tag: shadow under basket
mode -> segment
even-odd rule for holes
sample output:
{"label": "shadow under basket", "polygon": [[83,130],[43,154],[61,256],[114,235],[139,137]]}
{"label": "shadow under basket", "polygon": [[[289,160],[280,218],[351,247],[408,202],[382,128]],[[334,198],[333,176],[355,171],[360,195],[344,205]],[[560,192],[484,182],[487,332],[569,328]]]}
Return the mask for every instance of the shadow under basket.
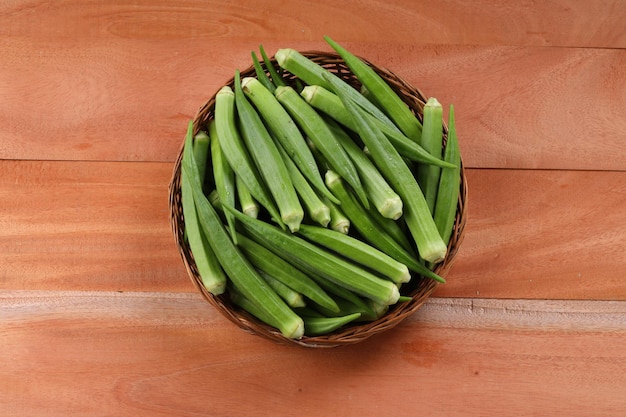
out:
{"label": "shadow under basket", "polygon": [[[412,300],[391,306],[386,314],[378,320],[370,322],[350,324],[332,333],[321,336],[305,336],[298,340],[286,338],[276,329],[260,321],[232,303],[226,294],[214,296],[205,289],[199,275],[189,246],[184,237],[184,223],[181,196],[180,177],[183,145],[181,147],[174,168],[169,188],[170,221],[177,246],[187,271],[195,287],[201,292],[202,296],[224,316],[243,330],[278,343],[317,348],[334,347],[357,343],[394,327],[421,307],[439,284],[431,279],[414,275],[410,283],[403,284],[401,291],[402,295],[410,296]],[[435,272],[444,278],[452,266],[463,239],[466,220],[467,190],[465,171],[461,162],[461,178],[455,224],[449,244],[446,258],[436,266]],[[366,61],[387,81],[392,88],[407,104],[421,121],[426,97],[418,90],[393,73]],[[315,51],[301,53],[322,66],[356,88],[360,88],[360,84],[341,58],[335,53]],[[201,130],[207,130],[208,122],[214,118],[215,93],[199,110],[194,120],[194,135]],[[241,77],[256,76],[254,69],[251,65],[249,68],[241,72]],[[289,81],[296,80],[290,73],[284,73],[285,78]],[[447,139],[447,127],[444,122],[444,147]],[[234,89],[234,78],[226,84]]]}

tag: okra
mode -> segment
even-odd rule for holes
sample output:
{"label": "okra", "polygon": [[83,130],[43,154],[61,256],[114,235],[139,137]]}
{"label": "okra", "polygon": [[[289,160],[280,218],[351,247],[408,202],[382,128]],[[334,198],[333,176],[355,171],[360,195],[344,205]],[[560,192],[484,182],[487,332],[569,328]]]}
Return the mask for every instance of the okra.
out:
{"label": "okra", "polygon": [[259,205],[254,199],[245,183],[243,181],[239,176],[235,176],[235,180],[237,193],[240,207],[242,212],[250,217],[257,218],[259,213]]}
{"label": "okra", "polygon": [[329,187],[342,202],[341,208],[346,215],[350,220],[350,223],[365,240],[397,261],[406,265],[409,269],[422,274],[428,274],[432,279],[442,280],[437,276],[418,262],[415,258],[392,237],[377,223],[372,219],[368,211],[363,208],[345,186],[342,180],[337,174],[329,170],[326,174],[326,182]]}
{"label": "okra", "polygon": [[461,175],[461,164],[459,147],[455,122],[454,108],[451,104],[449,113],[448,132],[446,146],[444,152],[444,160],[454,164],[458,167],[457,168],[443,170],[441,174],[435,207],[434,219],[441,236],[445,243],[448,244],[454,226],[459,196],[459,191]]}
{"label": "okra", "polygon": [[210,142],[210,138],[208,134],[204,131],[200,131],[194,136],[193,145],[194,157],[197,162],[200,176],[203,185],[206,178],[206,172],[207,160],[209,153]]}
{"label": "okra", "polygon": [[[346,109],[341,100],[336,94],[318,85],[305,87],[300,94],[310,105],[333,119],[354,132],[358,133],[358,128],[355,121]],[[407,137],[402,132],[392,128],[387,124],[377,119],[367,112],[364,116],[374,123],[384,134],[402,156],[416,162],[443,167],[455,167],[450,164],[440,159],[434,157],[417,143]]]}
{"label": "okra", "polygon": [[[424,122],[421,140],[421,146],[436,158],[441,159],[442,155],[443,122],[442,117],[442,107],[436,98],[431,97],[427,101],[423,110],[423,118]],[[431,165],[417,165],[415,174],[419,185],[423,192],[430,211],[434,214],[434,209],[441,170],[441,168]]]}
{"label": "okra", "polygon": [[277,294],[292,308],[299,307],[304,307],[306,304],[302,295],[272,276],[260,270],[258,271],[261,276],[276,293]]}
{"label": "okra", "polygon": [[247,216],[231,207],[222,206],[234,213],[238,221],[249,235],[268,249],[297,267],[302,266],[315,270],[319,274],[339,285],[362,296],[383,304],[391,305],[397,301],[399,294],[397,286],[392,282],[379,277],[370,272],[335,255],[331,252],[323,249],[293,234],[289,234],[267,223]]}
{"label": "okra", "polygon": [[[211,152],[211,158],[213,170],[213,177],[215,184],[215,188],[221,201],[234,206],[236,199],[236,193],[235,174],[224,156],[221,148],[219,135],[217,134],[214,120],[209,123],[209,131],[211,135],[211,142],[210,146]],[[230,230],[234,230],[234,219],[233,215],[229,213],[225,213],[226,219],[229,226]],[[236,244],[236,236],[231,232],[231,237]]]}
{"label": "okra", "polygon": [[311,278],[306,274],[249,237],[238,233],[238,246],[244,253],[251,263],[258,269],[264,271],[291,288],[300,293],[310,300],[332,311],[339,311],[335,302],[316,281]]}
{"label": "okra", "polygon": [[372,270],[398,284],[409,282],[411,278],[410,272],[407,266],[395,260],[385,253],[360,240],[336,231],[320,227],[308,225],[302,225],[298,233],[311,241],[334,251],[351,260]]}
{"label": "okra", "polygon": [[235,101],[243,137],[249,151],[263,179],[275,201],[281,216],[281,220],[287,225],[292,232],[297,231],[304,216],[304,212],[299,200],[288,172],[274,142],[262,121],[260,116],[246,97],[242,89],[239,71],[235,73]]}
{"label": "okra", "polygon": [[378,170],[370,160],[343,128],[334,121],[330,119],[325,119],[336,140],[340,143],[354,163],[356,167],[368,197],[382,216],[391,219],[398,219],[402,214],[402,201],[398,194],[393,190]]}
{"label": "okra", "polygon": [[355,296],[351,293],[354,296],[349,299],[338,297],[336,301],[339,308],[337,312],[328,311],[322,307],[314,305],[311,308],[320,313],[326,317],[339,317],[350,314],[359,313],[360,315],[357,321],[362,322],[373,321],[379,318],[378,312],[374,311],[370,303],[366,300]]}
{"label": "okra", "polygon": [[276,87],[287,85],[283,79],[280,75],[267,54],[266,53],[263,46],[260,44],[259,49],[265,65],[270,74],[271,79]]}
{"label": "okra", "polygon": [[271,80],[261,65],[259,60],[257,56],[252,50],[251,55],[253,62],[253,68],[254,66],[256,76],[259,82],[270,91],[273,92],[276,87]]}
{"label": "okra", "polygon": [[404,242],[404,233],[399,237],[395,237],[390,234],[387,228],[383,227],[379,222],[372,217],[372,213],[359,205],[355,198],[351,195],[338,176],[333,171],[327,171],[327,182],[330,188],[342,201],[342,208],[350,220],[351,224],[365,240],[390,256],[394,259],[406,265],[409,269],[422,275],[443,283],[446,281],[443,278],[417,261],[407,246]]}
{"label": "okra", "polygon": [[269,314],[257,304],[253,302],[245,296],[236,287],[230,286],[228,291],[228,295],[231,302],[261,321],[273,327],[278,328],[279,324],[275,317]]}
{"label": "okra", "polygon": [[324,335],[334,331],[354,321],[360,317],[362,313],[353,313],[345,316],[335,317],[303,317],[305,325],[305,334],[308,336],[313,336]]}
{"label": "okra", "polygon": [[249,155],[241,138],[235,117],[236,112],[235,107],[235,94],[229,86],[225,86],[216,94],[215,107],[215,119],[217,134],[221,139],[220,143],[223,153],[234,172],[245,183],[253,197],[267,210],[274,221],[275,221],[284,229],[284,224],[264,182],[259,182],[260,175],[257,169],[254,165]]}
{"label": "okra", "polygon": [[366,194],[357,171],[352,161],[349,157],[346,152],[334,138],[332,133],[318,112],[314,109],[291,87],[286,86],[276,88],[275,95],[279,102],[286,108],[288,112],[336,172],[344,178],[353,188],[365,206],[369,206]]}
{"label": "okra", "polygon": [[323,202],[295,164],[289,157],[286,152],[280,144],[276,144],[288,170],[297,193],[300,197],[303,204],[311,219],[325,227],[327,226],[331,219],[330,212],[330,208],[325,204]]}
{"label": "okra", "polygon": [[[427,261],[435,263],[444,259],[448,248],[440,236],[423,194],[411,171],[397,151],[381,131],[363,115],[364,111],[355,104],[349,97],[339,90],[338,94],[345,107],[356,121],[361,138],[370,151],[373,160],[381,172],[400,196],[404,204],[404,218],[415,242],[420,256]],[[327,77],[330,83],[334,82],[331,78]]]}
{"label": "okra", "polygon": [[273,136],[283,147],[289,156],[296,164],[302,173],[317,191],[330,198],[335,199],[326,188],[324,182],[313,155],[306,145],[306,141],[300,130],[290,115],[277,98],[256,79],[251,77],[245,77],[241,83],[242,89],[247,97],[254,103],[256,109],[266,124],[269,131]]}
{"label": "okra", "polygon": [[201,187],[201,181],[191,148],[192,144],[192,136],[188,135],[185,142],[183,161],[183,172],[189,179],[200,224],[211,247],[224,271],[238,290],[247,298],[256,304],[274,323],[284,336],[290,338],[301,338],[304,331],[304,323],[267,284],[232,241],[216,211],[203,193]]}
{"label": "okra", "polygon": [[[181,172],[181,193],[185,232],[190,249],[199,275],[203,285],[211,294],[216,295],[224,293],[227,281],[224,273],[215,254],[209,245],[199,222],[195,206],[192,185],[188,176],[185,172]],[[193,125],[189,124],[188,135],[192,134]],[[191,142],[187,140],[186,145]]]}
{"label": "okra", "polygon": [[[278,50],[275,55],[276,60],[280,66],[290,72],[309,85],[319,85],[335,92],[334,89],[340,89],[371,114],[385,123],[392,129],[400,131],[389,117],[356,90],[340,78],[323,67],[317,64],[294,49],[287,48]],[[333,82],[332,84],[326,80],[326,76],[332,78]]]}
{"label": "okra", "polygon": [[332,230],[334,230],[344,234],[348,234],[350,230],[350,221],[341,209],[341,208],[329,200],[322,198],[322,201],[329,207],[330,211],[330,221],[328,227]]}
{"label": "okra", "polygon": [[379,74],[370,66],[327,36],[323,37],[331,47],[342,57],[346,64],[361,83],[368,89],[369,93],[375,98],[375,102],[383,108],[386,113],[406,136],[416,142],[420,142],[421,130],[421,124],[412,112],[408,106]]}

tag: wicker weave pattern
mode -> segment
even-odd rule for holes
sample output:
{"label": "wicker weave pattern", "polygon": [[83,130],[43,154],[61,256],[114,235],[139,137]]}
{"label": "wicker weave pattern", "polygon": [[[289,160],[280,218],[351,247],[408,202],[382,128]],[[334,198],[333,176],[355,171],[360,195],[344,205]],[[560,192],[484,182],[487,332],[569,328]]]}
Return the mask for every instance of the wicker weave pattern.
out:
{"label": "wicker weave pattern", "polygon": [[[170,220],[175,240],[187,271],[193,283],[207,301],[232,322],[247,332],[260,336],[278,343],[317,348],[334,347],[356,343],[395,327],[404,319],[420,308],[438,285],[435,281],[425,278],[415,278],[403,287],[402,294],[412,296],[412,301],[391,306],[387,314],[377,321],[353,324],[328,335],[312,337],[305,337],[299,340],[288,339],[281,335],[279,331],[261,322],[231,303],[226,295],[214,296],[203,287],[189,247],[183,238],[184,226],[181,199],[180,181],[182,152],[182,145],[174,167],[169,189]],[[435,272],[444,277],[450,270],[463,239],[467,213],[467,184],[465,172],[462,165],[461,170],[461,184],[455,225],[449,245],[448,253],[445,260],[437,266]],[[376,66],[368,62],[390,85],[403,99],[421,121],[426,98],[421,92],[390,71]],[[341,59],[334,53],[311,51],[302,54],[323,66],[355,87],[359,88],[360,84]],[[214,115],[215,94],[199,110],[194,120],[194,134],[205,129]],[[256,76],[252,66],[241,72],[241,77]],[[447,126],[444,125],[444,145],[447,138]],[[234,78],[226,84],[234,88]]]}

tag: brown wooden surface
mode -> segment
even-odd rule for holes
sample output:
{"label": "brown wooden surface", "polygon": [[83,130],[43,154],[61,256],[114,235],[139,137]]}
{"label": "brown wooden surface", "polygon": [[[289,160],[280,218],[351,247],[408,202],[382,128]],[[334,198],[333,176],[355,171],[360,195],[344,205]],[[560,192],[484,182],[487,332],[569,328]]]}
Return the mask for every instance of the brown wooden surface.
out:
{"label": "brown wooden surface", "polygon": [[[249,416],[305,415],[492,416],[615,416],[626,411],[626,32],[624,1],[480,2],[480,6],[453,1],[280,2],[157,1],[149,2],[78,1],[52,2],[18,0],[0,3],[0,414],[4,416],[167,415]],[[453,270],[426,305],[398,328],[354,346],[318,350],[280,346],[240,331],[205,303],[187,276],[170,232],[167,187],[187,121],[235,70],[250,65],[250,52],[262,44],[271,54],[281,47],[330,50],[321,38],[326,33],[356,53],[391,70],[445,105],[454,104],[469,187],[467,234]]]}

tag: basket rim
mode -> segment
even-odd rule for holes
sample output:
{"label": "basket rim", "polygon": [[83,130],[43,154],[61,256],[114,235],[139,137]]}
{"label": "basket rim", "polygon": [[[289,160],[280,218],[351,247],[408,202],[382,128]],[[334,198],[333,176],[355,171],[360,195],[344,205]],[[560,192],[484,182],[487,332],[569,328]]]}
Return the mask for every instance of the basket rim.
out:
{"label": "basket rim", "polygon": [[[180,191],[180,173],[184,143],[183,139],[176,158],[168,188],[169,196],[169,218],[176,245],[190,279],[203,298],[219,311],[224,316],[244,331],[281,344],[318,348],[338,347],[357,343],[394,327],[421,307],[440,284],[430,279],[417,276],[413,279],[419,279],[417,287],[407,294],[412,297],[410,301],[391,306],[388,312],[378,320],[356,324],[352,324],[326,335],[318,336],[304,336],[300,339],[291,339],[284,336],[276,329],[260,321],[245,311],[232,304],[225,295],[216,296],[208,292],[203,286],[195,265],[191,251],[183,239],[184,222],[182,218]],[[461,180],[455,225],[445,258],[434,270],[444,277],[452,267],[464,237],[467,218],[467,179],[461,154]],[[426,99],[422,92],[391,71],[361,58],[380,74],[411,108],[418,118],[421,118],[421,112]],[[340,76],[353,76],[339,55],[333,52],[312,50],[298,52],[311,59],[321,62]],[[217,90],[198,110],[193,120],[194,135],[212,119]],[[251,64],[248,68],[240,72],[241,76],[255,76],[254,68]],[[444,120],[444,146],[447,140],[448,128]],[[224,85],[235,86],[233,76]],[[274,56],[269,59],[276,65]]]}

